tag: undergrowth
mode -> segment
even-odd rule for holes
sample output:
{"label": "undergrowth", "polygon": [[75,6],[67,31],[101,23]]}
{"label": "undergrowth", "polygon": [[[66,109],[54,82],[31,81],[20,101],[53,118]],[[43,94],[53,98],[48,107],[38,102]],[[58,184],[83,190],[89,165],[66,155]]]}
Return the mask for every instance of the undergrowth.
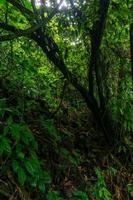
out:
{"label": "undergrowth", "polygon": [[[109,200],[116,199],[125,200],[125,198],[132,199],[133,195],[133,180],[132,169],[129,160],[132,160],[132,144],[128,135],[124,138],[123,143],[119,144],[113,149],[108,149],[106,152],[102,147],[104,141],[99,142],[96,132],[92,129],[88,131],[88,126],[86,123],[86,114],[81,113],[82,119],[80,119],[80,114],[77,118],[76,127],[72,116],[65,116],[70,118],[68,120],[64,125],[64,120],[58,116],[54,119],[49,119],[45,116],[40,115],[36,118],[25,121],[20,118],[16,115],[12,115],[12,108],[8,108],[6,105],[6,101],[2,100],[1,118],[0,129],[1,130],[0,143],[1,170],[0,177],[0,198],[2,199],[9,196],[15,199],[23,199],[69,200]],[[120,155],[128,155],[128,159],[124,161]],[[91,141],[91,145],[89,145],[89,141]],[[15,189],[15,193],[11,192]],[[82,122],[84,125],[84,129],[83,129]],[[83,114],[85,117],[83,120]]]}

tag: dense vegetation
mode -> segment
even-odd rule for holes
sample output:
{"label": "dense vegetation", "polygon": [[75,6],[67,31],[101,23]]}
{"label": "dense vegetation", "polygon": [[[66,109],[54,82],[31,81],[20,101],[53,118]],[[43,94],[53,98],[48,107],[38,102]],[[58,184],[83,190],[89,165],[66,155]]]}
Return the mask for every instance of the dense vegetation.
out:
{"label": "dense vegetation", "polygon": [[17,200],[44,200],[128,200],[133,199],[133,97],[132,91],[133,77],[133,4],[132,0],[44,0],[0,0],[0,122],[0,199]]}

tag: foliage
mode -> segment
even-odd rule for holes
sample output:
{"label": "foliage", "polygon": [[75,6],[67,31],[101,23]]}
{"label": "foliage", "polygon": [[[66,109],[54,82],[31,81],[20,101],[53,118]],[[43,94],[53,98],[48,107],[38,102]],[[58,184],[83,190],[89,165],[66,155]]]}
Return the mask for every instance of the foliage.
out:
{"label": "foliage", "polygon": [[78,199],[85,200],[89,200],[87,194],[84,192],[78,190],[76,191],[75,191],[73,195],[72,200],[80,200]]}
{"label": "foliage", "polygon": [[132,198],[133,196],[133,190],[132,185],[133,184],[129,183],[127,184],[127,188],[126,188],[128,192],[131,196]]}
{"label": "foliage", "polygon": [[60,197],[58,192],[54,191],[49,191],[47,195],[47,200],[54,200],[52,199],[58,200],[62,200],[64,199]]}
{"label": "foliage", "polygon": [[95,171],[97,176],[97,180],[96,184],[94,188],[94,195],[97,200],[103,199],[112,200],[111,194],[109,190],[107,188],[104,178],[104,176],[103,176],[101,171],[100,168],[96,168]]}
{"label": "foliage", "polygon": [[131,24],[133,23],[132,8],[132,0],[125,1],[117,0],[93,0],[89,1],[85,0],[65,0],[61,1],[51,0],[29,0],[0,0],[0,111],[0,199],[20,199],[24,200],[23,196],[27,195],[32,199],[62,200],[67,199],[71,196],[71,200],[84,200],[95,199],[100,200],[123,199],[132,199],[133,193],[132,175],[133,165],[132,167],[133,157],[132,153],[133,145],[133,112],[131,62],[133,60],[131,35]]}
{"label": "foliage", "polygon": [[18,181],[22,186],[25,185],[29,185],[33,187],[38,187],[41,192],[45,192],[45,185],[50,183],[51,179],[49,174],[47,171],[43,171],[42,168],[41,163],[36,153],[38,149],[38,147],[37,143],[35,139],[26,125],[27,124],[21,123],[14,123],[12,117],[9,117],[6,122],[6,127],[3,127],[3,133],[0,138],[0,154],[3,161],[2,160],[1,170],[8,171],[12,169],[15,174],[17,175]]}

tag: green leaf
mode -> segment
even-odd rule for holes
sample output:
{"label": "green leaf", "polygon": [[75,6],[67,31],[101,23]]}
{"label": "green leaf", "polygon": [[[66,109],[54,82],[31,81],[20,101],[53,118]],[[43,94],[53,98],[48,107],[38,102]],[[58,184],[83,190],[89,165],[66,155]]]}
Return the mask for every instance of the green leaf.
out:
{"label": "green leaf", "polygon": [[28,145],[29,144],[31,145],[29,146],[33,149],[37,149],[37,143],[34,138],[34,137],[28,129],[29,128],[25,125],[21,126],[21,135],[22,135],[21,139],[24,143]]}
{"label": "green leaf", "polygon": [[41,181],[38,183],[39,190],[43,193],[45,192],[45,183]]}
{"label": "green leaf", "polygon": [[38,179],[38,177],[30,177],[32,176],[28,177],[28,179],[32,187],[37,187]]}
{"label": "green leaf", "polygon": [[20,160],[24,160],[25,156],[26,155],[22,152],[19,152],[21,153],[17,153],[19,154],[17,155]]}
{"label": "green leaf", "polygon": [[6,104],[5,99],[0,99],[0,116],[2,119],[4,115],[6,110]]}
{"label": "green leaf", "polygon": [[12,163],[12,167],[14,172],[18,173],[19,171],[19,163],[15,160],[13,160]]}
{"label": "green leaf", "polygon": [[126,187],[128,193],[132,193],[133,191],[132,184],[130,183],[128,183]]}
{"label": "green leaf", "polygon": [[9,131],[9,127],[7,125],[4,129],[3,133],[5,137],[7,135]]}
{"label": "green leaf", "polygon": [[37,167],[35,163],[35,162],[32,161],[34,160],[26,160],[24,163],[25,166],[27,171],[32,175],[35,176],[35,172],[38,172],[36,171]]}
{"label": "green leaf", "polygon": [[78,160],[72,156],[70,155],[69,154],[68,158],[71,163],[76,166],[78,165]]}
{"label": "green leaf", "polygon": [[45,183],[46,184],[47,182],[47,184],[51,183],[51,179],[50,174],[46,171],[40,171],[41,175],[40,173],[41,176],[40,176],[43,180]]}
{"label": "green leaf", "polygon": [[10,126],[11,133],[13,137],[14,140],[18,142],[20,140],[21,132],[21,126],[18,124],[14,124],[16,123],[12,124],[11,128]]}
{"label": "green leaf", "polygon": [[84,192],[78,190],[74,192],[72,200],[80,200],[78,199],[83,200],[89,200],[87,194]]}
{"label": "green leaf", "polygon": [[7,153],[5,154],[10,154],[11,152],[10,140],[5,137],[2,137],[0,143],[0,145],[1,151]]}
{"label": "green leaf", "polygon": [[12,126],[13,122],[12,116],[10,116],[7,121],[7,125],[8,127]]}
{"label": "green leaf", "polygon": [[32,6],[29,0],[24,0],[24,3],[27,9],[32,9]]}
{"label": "green leaf", "polygon": [[22,185],[24,185],[25,182],[27,177],[25,172],[23,168],[19,167],[18,178],[19,183]]}
{"label": "green leaf", "polygon": [[49,137],[54,138],[54,139],[56,142],[60,142],[61,140],[61,138],[57,130],[54,125],[52,120],[46,120],[42,122],[42,124],[44,127],[44,129],[45,127],[49,135]]}
{"label": "green leaf", "polygon": [[61,197],[60,197],[58,192],[56,191],[49,191],[46,197],[46,200],[65,200]]}

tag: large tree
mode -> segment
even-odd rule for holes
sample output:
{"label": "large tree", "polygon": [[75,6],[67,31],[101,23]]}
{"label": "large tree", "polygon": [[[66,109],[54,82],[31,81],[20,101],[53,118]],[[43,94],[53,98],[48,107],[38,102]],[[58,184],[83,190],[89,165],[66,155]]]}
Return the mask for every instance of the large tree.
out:
{"label": "large tree", "polygon": [[[113,51],[119,58],[124,56],[124,50],[119,40],[114,41],[113,46],[111,43],[110,38],[114,36],[113,28],[113,24],[117,18],[115,15],[120,11],[115,13],[116,8],[121,9],[120,1],[100,0],[89,1],[79,0],[71,0],[65,1],[61,0],[60,2],[53,0],[48,1],[40,0],[41,1],[33,0],[30,1],[26,0],[1,0],[1,14],[0,27],[3,31],[1,32],[0,39],[1,42],[14,40],[21,37],[26,37],[30,40],[35,41],[47,57],[64,76],[79,92],[85,101],[88,107],[92,111],[95,120],[102,131],[105,138],[108,142],[115,137],[116,124],[112,119],[111,114],[109,109],[107,109],[107,103],[110,97],[108,93],[109,90],[107,82],[106,69],[110,73],[112,73],[108,66],[111,63],[105,62],[110,53],[107,54],[107,49]],[[88,84],[84,84],[83,81],[79,81],[79,77],[74,72],[65,58],[65,54],[67,53],[67,46],[63,49],[57,39],[56,36],[57,29],[61,39],[65,44],[65,38],[67,43],[73,31],[78,34],[74,38],[74,45],[79,42],[83,44],[86,55],[86,66],[87,72],[86,79]],[[108,14],[110,6],[113,9],[115,14],[111,16],[109,20],[108,19]],[[121,73],[119,73],[119,79],[117,84],[119,85],[118,90],[121,88]],[[112,29],[106,29],[106,21],[108,20],[108,28],[110,24]],[[127,23],[125,17],[121,23]],[[101,50],[101,45],[102,47],[105,50]],[[117,19],[121,19],[119,15]],[[127,26],[125,30],[129,30]],[[20,21],[18,16],[21,16]],[[104,38],[104,43],[102,42]],[[125,46],[129,43],[127,42]]]}

